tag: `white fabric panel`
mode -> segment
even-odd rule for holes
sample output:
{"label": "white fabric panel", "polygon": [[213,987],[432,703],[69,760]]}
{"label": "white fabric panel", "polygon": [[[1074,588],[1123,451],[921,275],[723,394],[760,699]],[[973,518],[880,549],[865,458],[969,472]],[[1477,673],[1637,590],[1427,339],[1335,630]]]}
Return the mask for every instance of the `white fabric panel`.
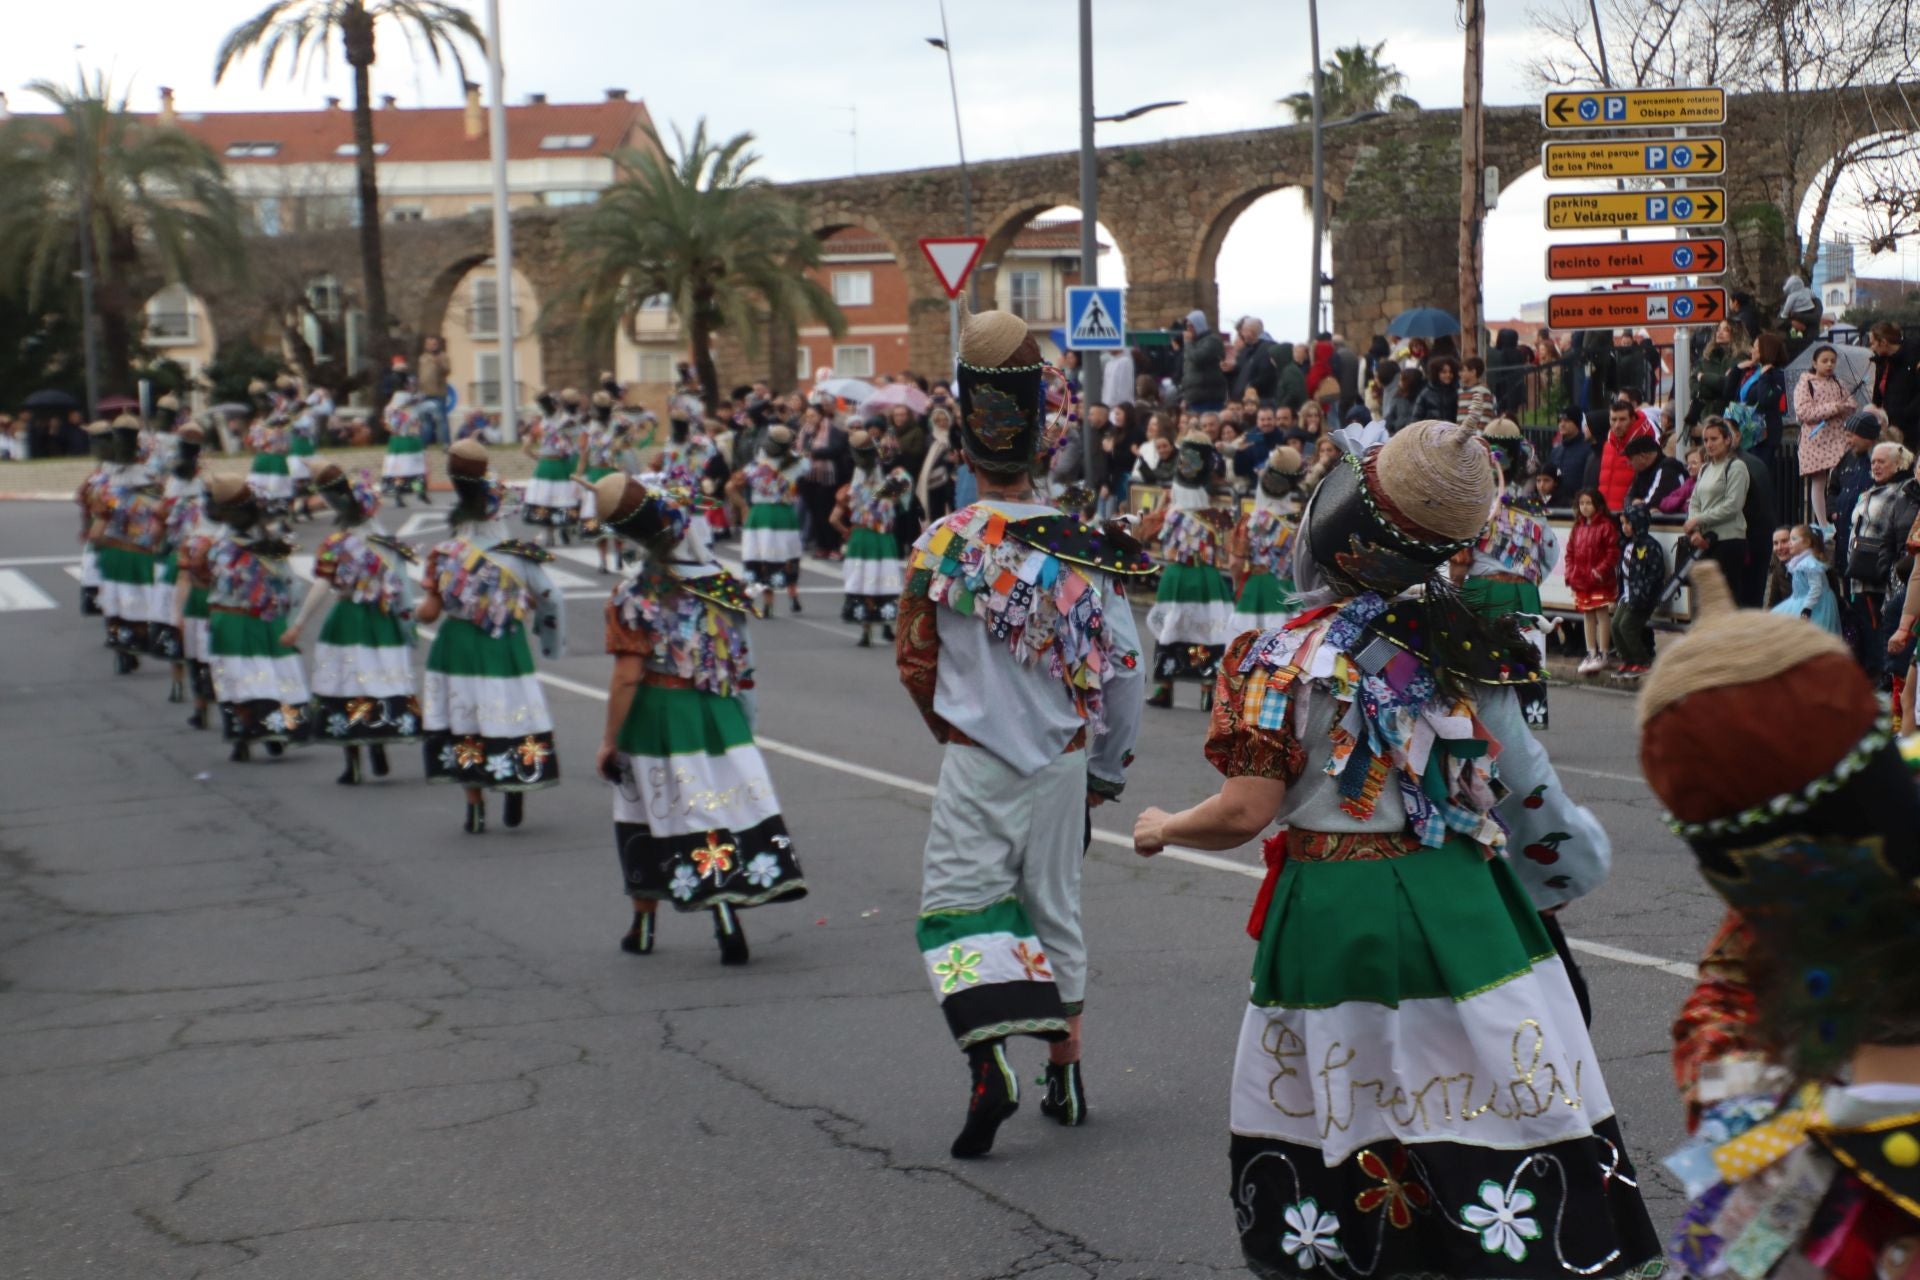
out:
{"label": "white fabric panel", "polygon": [[215,655],[209,659],[217,698],[222,702],[238,703],[259,700],[271,700],[284,704],[305,704],[311,697],[298,655],[277,658],[222,656]]}
{"label": "white fabric panel", "polygon": [[394,697],[412,694],[415,688],[411,649],[407,647],[343,646],[319,643],[315,647],[311,685],[317,695],[336,697]]}
{"label": "white fabric panel", "polygon": [[422,691],[422,725],[426,731],[447,730],[457,734],[475,734],[485,737],[515,737],[551,731],[552,723],[540,683],[532,674],[520,677],[452,676],[430,670],[425,673]]}
{"label": "white fabric panel", "polygon": [[614,821],[647,825],[655,836],[697,835],[712,830],[747,830],[780,813],[778,800],[760,752],[751,744],[733,748],[724,755],[688,754],[666,758],[621,754],[624,781],[614,791]]}

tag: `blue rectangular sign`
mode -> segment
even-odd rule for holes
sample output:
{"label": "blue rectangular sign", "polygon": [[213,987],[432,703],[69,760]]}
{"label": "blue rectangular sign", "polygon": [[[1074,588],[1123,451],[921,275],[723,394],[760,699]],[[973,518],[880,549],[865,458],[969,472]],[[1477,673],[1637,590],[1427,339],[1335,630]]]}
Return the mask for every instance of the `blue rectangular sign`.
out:
{"label": "blue rectangular sign", "polygon": [[1120,351],[1125,349],[1124,289],[1117,287],[1088,286],[1069,286],[1066,291],[1067,310],[1066,349],[1080,351]]}

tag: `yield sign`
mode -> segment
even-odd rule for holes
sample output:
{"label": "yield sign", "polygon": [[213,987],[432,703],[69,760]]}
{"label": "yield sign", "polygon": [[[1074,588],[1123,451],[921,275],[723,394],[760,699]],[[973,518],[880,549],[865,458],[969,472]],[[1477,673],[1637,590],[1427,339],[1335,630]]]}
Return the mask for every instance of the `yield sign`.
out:
{"label": "yield sign", "polygon": [[958,298],[986,245],[986,238],[977,236],[959,237],[933,237],[919,239],[919,246],[939,279],[949,299]]}

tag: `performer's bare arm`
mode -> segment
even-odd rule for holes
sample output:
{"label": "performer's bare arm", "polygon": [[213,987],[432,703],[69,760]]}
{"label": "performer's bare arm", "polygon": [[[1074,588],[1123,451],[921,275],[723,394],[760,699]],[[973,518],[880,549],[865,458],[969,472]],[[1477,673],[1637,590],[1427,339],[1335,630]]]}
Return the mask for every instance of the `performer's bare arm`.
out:
{"label": "performer's bare arm", "polygon": [[1258,838],[1278,812],[1286,794],[1286,784],[1279,780],[1247,775],[1226,779],[1217,795],[1174,815],[1150,806],[1137,819],[1134,831],[1135,852],[1141,856],[1152,857],[1170,844],[1205,850],[1223,850],[1237,847]]}

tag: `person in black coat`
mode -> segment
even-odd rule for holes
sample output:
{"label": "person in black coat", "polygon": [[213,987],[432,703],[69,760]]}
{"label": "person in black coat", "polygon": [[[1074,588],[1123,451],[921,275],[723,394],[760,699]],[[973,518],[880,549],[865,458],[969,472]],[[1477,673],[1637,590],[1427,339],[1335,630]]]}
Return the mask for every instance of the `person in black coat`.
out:
{"label": "person in black coat", "polygon": [[1261,404],[1272,404],[1275,399],[1279,371],[1276,361],[1277,343],[1265,335],[1263,321],[1254,317],[1245,317],[1237,325],[1238,342],[1229,355],[1229,397],[1232,403],[1241,403],[1249,387],[1254,390]]}
{"label": "person in black coat", "polygon": [[1748,471],[1748,492],[1743,512],[1747,530],[1747,562],[1739,584],[1733,584],[1736,597],[1742,607],[1758,608],[1764,595],[1771,545],[1765,533],[1778,525],[1778,508],[1769,463],[1752,451],[1742,448],[1736,455]]}
{"label": "person in black coat", "polygon": [[1412,421],[1427,421],[1456,422],[1458,409],[1458,384],[1460,365],[1457,359],[1448,355],[1434,357],[1428,362],[1426,383],[1414,403]]}
{"label": "person in black coat", "polygon": [[1632,439],[1623,450],[1634,471],[1626,499],[1627,506],[1638,502],[1651,509],[1657,508],[1659,502],[1684,484],[1687,478],[1684,466],[1677,460],[1662,453],[1657,442],[1651,437],[1642,436]]}
{"label": "person in black coat", "polygon": [[1920,339],[1906,339],[1900,326],[1890,321],[1883,321],[1870,328],[1869,337],[1874,373],[1871,403],[1886,412],[1889,423],[1900,428],[1908,441],[1914,441],[1920,426]]}
{"label": "person in black coat", "polygon": [[1597,468],[1598,454],[1585,431],[1578,411],[1570,408],[1561,412],[1557,426],[1558,435],[1550,451],[1549,462],[1560,478],[1560,483],[1569,496],[1583,489],[1597,486]]}
{"label": "person in black coat", "polygon": [[1497,333],[1494,345],[1487,357],[1487,385],[1494,395],[1500,415],[1517,421],[1525,398],[1526,385],[1525,366],[1526,362],[1517,331],[1511,328],[1502,328]]}
{"label": "person in black coat", "polygon": [[1771,462],[1781,440],[1786,391],[1784,368],[1788,359],[1784,341],[1778,333],[1767,331],[1754,340],[1750,357],[1737,365],[1728,378],[1734,392],[1733,401],[1751,406],[1763,425],[1764,435],[1750,447],[1754,453]]}

